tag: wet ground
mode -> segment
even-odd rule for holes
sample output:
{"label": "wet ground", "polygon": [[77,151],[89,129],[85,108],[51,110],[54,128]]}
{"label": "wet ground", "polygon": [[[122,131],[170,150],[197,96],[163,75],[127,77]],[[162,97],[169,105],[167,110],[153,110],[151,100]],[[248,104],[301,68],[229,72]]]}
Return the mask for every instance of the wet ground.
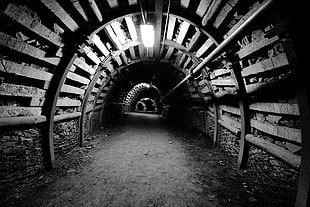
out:
{"label": "wet ground", "polygon": [[[259,206],[257,200],[247,193],[244,187],[243,178],[236,168],[235,163],[219,149],[215,149],[204,135],[186,129],[163,120],[158,115],[132,113],[116,126],[105,129],[100,133],[94,136],[87,146],[74,156],[86,156],[92,159],[85,164],[70,166],[70,159],[65,174],[61,176],[55,176],[43,184],[31,185],[31,190],[26,191],[27,195],[22,195],[13,206],[54,206],[74,207],[83,206],[105,206],[144,207],[149,206],[170,207],[229,206]],[[37,179],[45,180],[49,175],[43,175]]]}

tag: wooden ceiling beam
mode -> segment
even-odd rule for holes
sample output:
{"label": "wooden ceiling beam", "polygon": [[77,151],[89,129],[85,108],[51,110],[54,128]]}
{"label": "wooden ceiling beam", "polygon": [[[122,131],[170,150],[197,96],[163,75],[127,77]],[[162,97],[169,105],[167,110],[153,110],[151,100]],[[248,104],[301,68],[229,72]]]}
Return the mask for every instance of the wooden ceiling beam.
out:
{"label": "wooden ceiling beam", "polygon": [[53,13],[66,25],[70,30],[74,32],[75,31],[79,29],[79,27],[78,25],[70,16],[60,5],[60,4],[53,0],[41,0],[42,3]]}
{"label": "wooden ceiling beam", "polygon": [[163,8],[163,0],[156,0],[155,3],[155,13],[156,17],[155,26],[155,33],[154,50],[155,60],[158,61],[160,60],[160,56],[161,40],[162,26]]}
{"label": "wooden ceiling beam", "polygon": [[96,0],[88,0],[88,2],[92,10],[97,18],[99,22],[102,22],[103,18],[101,13],[95,1]]}

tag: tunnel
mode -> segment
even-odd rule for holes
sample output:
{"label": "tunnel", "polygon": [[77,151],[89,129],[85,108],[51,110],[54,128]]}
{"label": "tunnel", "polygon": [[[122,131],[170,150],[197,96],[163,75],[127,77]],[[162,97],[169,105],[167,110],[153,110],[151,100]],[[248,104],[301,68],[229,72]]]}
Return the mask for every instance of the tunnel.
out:
{"label": "tunnel", "polygon": [[[1,206],[23,206],[25,198],[29,206],[236,206],[285,206],[306,207],[310,205],[309,189],[310,185],[310,119],[307,53],[306,6],[301,2],[269,0],[40,0],[1,0],[0,5],[0,200]],[[121,203],[114,203],[125,192],[116,190],[112,192],[103,188],[109,186],[106,179],[100,187],[102,191],[97,200],[85,192],[88,197],[79,196],[86,202],[77,204],[72,197],[52,203],[45,199],[44,189],[49,187],[61,197],[69,194],[65,187],[53,190],[53,180],[48,180],[54,175],[66,172],[54,179],[64,179],[63,183],[77,181],[84,172],[66,167],[76,162],[79,167],[82,161],[76,158],[91,159],[90,150],[103,159],[101,172],[112,170],[129,158],[131,163],[140,164],[141,176],[145,176],[143,167],[148,168],[151,164],[137,161],[136,154],[121,157],[122,153],[130,146],[139,151],[140,144],[143,149],[140,153],[141,157],[153,156],[152,165],[158,167],[151,176],[155,180],[143,181],[132,178],[131,185],[138,187],[130,189],[137,194],[127,192]],[[159,183],[154,191],[162,192],[158,198],[153,194],[138,194],[136,188],[150,189],[158,177],[164,163],[170,160],[172,171],[179,174],[171,184],[177,188],[185,184],[180,181],[185,171],[196,179],[184,189],[163,191],[167,184]],[[175,164],[182,163],[174,153],[182,152],[188,166],[205,170],[197,173]],[[210,193],[208,189],[222,179],[222,183],[229,182],[232,186],[219,188]],[[38,205],[29,198],[30,194],[38,199],[41,195],[45,204]],[[115,156],[117,160],[107,164],[109,156]],[[159,146],[148,149],[157,139]],[[168,134],[173,127],[176,135]],[[143,139],[138,136],[137,132],[145,134]],[[27,185],[31,181],[41,186]],[[121,173],[114,175],[124,179]],[[99,175],[87,179],[99,179]],[[176,197],[170,200],[172,191]],[[196,186],[193,192],[187,189]],[[211,175],[208,170],[214,167]],[[246,199],[243,203],[240,194]],[[166,141],[160,138],[166,136]],[[122,146],[123,150],[116,151]]]}

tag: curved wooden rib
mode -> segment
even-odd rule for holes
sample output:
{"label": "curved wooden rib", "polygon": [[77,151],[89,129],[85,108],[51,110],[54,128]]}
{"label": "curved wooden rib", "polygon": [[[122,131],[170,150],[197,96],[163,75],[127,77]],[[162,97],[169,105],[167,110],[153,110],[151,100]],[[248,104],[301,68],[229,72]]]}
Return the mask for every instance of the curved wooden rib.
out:
{"label": "curved wooden rib", "polygon": [[237,164],[239,168],[244,168],[247,166],[247,162],[249,155],[249,149],[250,145],[249,144],[246,140],[246,135],[250,133],[250,122],[249,109],[249,105],[247,99],[247,95],[245,86],[241,72],[241,68],[237,61],[236,62],[237,57],[236,56],[232,56],[228,58],[233,63],[231,74],[233,79],[235,83],[235,87],[236,89],[239,102],[240,115],[241,121],[241,132],[240,136],[241,140],[240,147]]}
{"label": "curved wooden rib", "polygon": [[89,97],[98,79],[104,71],[102,70],[102,66],[99,66],[99,67],[94,75],[94,76],[91,81],[84,95],[83,101],[81,107],[81,115],[79,121],[79,129],[80,127],[79,134],[79,146],[82,147],[84,146],[84,133],[85,131],[84,122],[86,110]]}
{"label": "curved wooden rib", "polygon": [[45,105],[43,113],[46,117],[45,139],[43,141],[44,148],[45,166],[47,169],[51,169],[55,167],[55,157],[54,150],[53,135],[54,119],[54,115],[56,108],[57,101],[61,90],[69,70],[77,57],[77,52],[76,54],[74,48],[68,48],[68,54],[64,56],[62,60],[56,69],[55,74],[52,79],[50,85],[49,89],[47,91]]}

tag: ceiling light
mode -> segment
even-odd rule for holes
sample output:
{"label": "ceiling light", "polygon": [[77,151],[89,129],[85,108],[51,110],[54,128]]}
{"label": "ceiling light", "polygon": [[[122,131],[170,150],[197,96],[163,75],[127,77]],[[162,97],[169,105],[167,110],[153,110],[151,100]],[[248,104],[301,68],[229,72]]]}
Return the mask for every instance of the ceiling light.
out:
{"label": "ceiling light", "polygon": [[152,47],[154,46],[154,42],[155,34],[153,25],[149,24],[141,24],[140,26],[142,41],[145,47]]}

